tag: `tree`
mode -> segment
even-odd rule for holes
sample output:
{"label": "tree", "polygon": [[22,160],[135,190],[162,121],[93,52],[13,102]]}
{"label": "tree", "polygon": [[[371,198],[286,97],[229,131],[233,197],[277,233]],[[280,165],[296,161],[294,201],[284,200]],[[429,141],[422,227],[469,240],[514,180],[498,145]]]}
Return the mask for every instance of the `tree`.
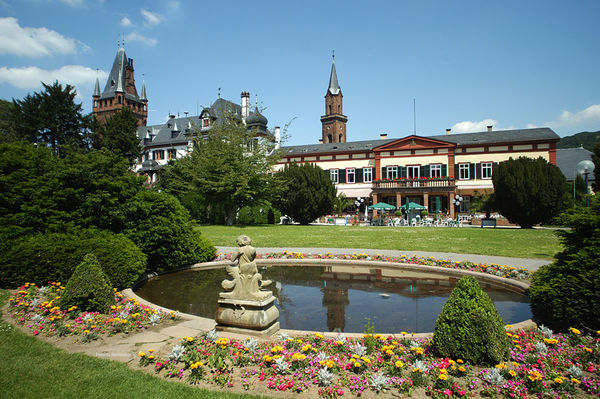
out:
{"label": "tree", "polygon": [[558,167],[549,163],[544,158],[533,159],[525,157],[520,157],[516,159],[510,159],[499,164],[493,175],[493,181],[495,196],[494,203],[498,211],[511,222],[519,225],[524,228],[530,228],[535,224],[547,222],[557,215],[565,208],[569,201],[569,189],[565,178]]}
{"label": "tree", "polygon": [[76,95],[75,88],[68,84],[64,87],[56,81],[51,86],[43,83],[44,91],[28,95],[22,100],[13,100],[13,118],[15,129],[22,139],[31,143],[49,146],[56,155],[63,156],[70,150],[89,149],[89,141],[88,132],[92,119],[91,115],[82,115],[82,104],[75,104],[74,100]]}
{"label": "tree", "polygon": [[347,196],[343,193],[339,193],[335,198],[334,203],[334,207],[335,213],[339,216],[341,216],[344,211],[350,206],[354,203],[353,202],[352,200],[346,197]]}
{"label": "tree", "polygon": [[12,144],[0,144],[0,222],[2,226],[9,227],[12,235],[26,234],[34,232],[64,231],[70,227],[97,227],[119,233],[124,228],[125,222],[120,212],[121,206],[143,189],[144,178],[136,176],[130,169],[126,160],[106,150],[93,150],[86,154],[72,153],[62,158],[54,157],[48,148],[37,148],[30,144],[21,142]]}
{"label": "tree", "polygon": [[12,142],[20,140],[15,129],[13,117],[14,109],[13,103],[2,99],[0,99],[0,143],[7,142]]}
{"label": "tree", "polygon": [[592,160],[594,164],[595,168],[594,170],[595,176],[595,180],[593,186],[594,191],[596,192],[600,191],[600,141],[596,142],[596,143],[593,148]]}
{"label": "tree", "polygon": [[97,149],[106,148],[111,151],[122,156],[128,160],[130,165],[133,165],[140,156],[141,152],[141,145],[140,140],[137,134],[138,121],[130,108],[124,107],[106,120],[104,124],[96,123],[94,131],[92,135],[92,147]]}
{"label": "tree", "polygon": [[225,115],[222,123],[214,125],[207,136],[198,138],[194,143],[194,149],[188,156],[174,160],[160,171],[158,187],[177,196],[197,192],[203,199],[206,206],[224,209],[226,225],[233,225],[235,213],[245,206],[270,198],[274,189],[272,174],[272,169],[277,160],[277,153],[273,151],[273,144],[266,139],[256,137],[254,131],[248,129],[234,117]]}
{"label": "tree", "polygon": [[301,165],[293,163],[286,166],[282,171],[278,173],[278,179],[283,182],[284,188],[278,201],[278,206],[282,213],[286,214],[301,224],[308,224],[317,218],[332,211],[336,197],[336,189],[329,176],[324,170],[317,166],[309,163]]}
{"label": "tree", "polygon": [[557,231],[563,245],[564,250],[556,255],[554,264],[543,266],[533,274],[529,294],[531,301],[533,313],[537,322],[545,324],[556,330],[566,331],[570,327],[583,328],[593,331],[600,330],[600,319],[597,312],[600,307],[600,270],[598,266],[600,262],[600,193],[590,197],[590,207],[579,206],[568,210],[560,216],[561,221],[570,229],[561,230]]}

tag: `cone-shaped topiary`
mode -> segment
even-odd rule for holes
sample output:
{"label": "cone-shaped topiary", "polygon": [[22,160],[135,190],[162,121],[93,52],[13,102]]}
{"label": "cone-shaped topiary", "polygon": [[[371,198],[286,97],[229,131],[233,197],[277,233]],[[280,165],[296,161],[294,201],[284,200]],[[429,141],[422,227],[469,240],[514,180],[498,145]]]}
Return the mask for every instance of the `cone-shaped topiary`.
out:
{"label": "cone-shaped topiary", "polygon": [[432,344],[440,355],[452,358],[459,358],[477,364],[487,365],[496,364],[507,358],[509,353],[509,339],[505,331],[503,322],[487,293],[483,291],[474,277],[465,275],[457,284],[443,308],[436,322]]}
{"label": "cone-shaped topiary", "polygon": [[76,268],[73,274],[69,280],[60,299],[60,307],[64,309],[73,306],[77,306],[79,310],[105,312],[109,310],[111,305],[114,304],[114,296],[109,279],[103,271],[95,255],[91,254],[86,254],[82,262]]}

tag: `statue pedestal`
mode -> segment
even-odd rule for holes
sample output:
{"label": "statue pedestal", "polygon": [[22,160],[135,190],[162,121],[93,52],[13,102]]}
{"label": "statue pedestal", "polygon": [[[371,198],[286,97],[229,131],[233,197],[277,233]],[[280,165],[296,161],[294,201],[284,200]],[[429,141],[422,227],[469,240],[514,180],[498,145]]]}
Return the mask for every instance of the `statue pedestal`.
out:
{"label": "statue pedestal", "polygon": [[252,300],[221,298],[218,299],[219,306],[216,312],[215,319],[217,323],[216,329],[219,331],[224,331],[263,337],[268,337],[276,333],[279,329],[279,323],[278,321],[279,313],[278,309],[274,306],[275,298],[273,295],[263,300]]}

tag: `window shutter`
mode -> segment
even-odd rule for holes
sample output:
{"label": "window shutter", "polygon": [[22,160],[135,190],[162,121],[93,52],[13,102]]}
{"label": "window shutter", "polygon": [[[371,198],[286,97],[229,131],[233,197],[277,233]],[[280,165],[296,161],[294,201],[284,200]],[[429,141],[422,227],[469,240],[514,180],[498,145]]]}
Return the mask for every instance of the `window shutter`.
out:
{"label": "window shutter", "polygon": [[363,169],[361,168],[357,168],[355,171],[355,181],[358,183],[362,183],[363,181]]}
{"label": "window shutter", "polygon": [[421,166],[421,173],[420,177],[422,178],[426,177],[430,177],[430,165],[425,165]]}
{"label": "window shutter", "polygon": [[399,166],[399,177],[402,178],[406,178],[407,176],[407,168],[403,166]]}
{"label": "window shutter", "polygon": [[382,179],[386,179],[387,177],[387,171],[386,167],[382,167],[381,169],[382,169],[381,177]]}
{"label": "window shutter", "polygon": [[443,177],[447,177],[447,166],[446,164],[442,164],[442,168],[441,175]]}
{"label": "window shutter", "polygon": [[469,167],[470,170],[469,177],[470,180],[474,180],[475,178],[475,164],[470,162]]}
{"label": "window shutter", "polygon": [[339,169],[339,173],[338,180],[339,183],[346,183],[346,170],[344,169]]}
{"label": "window shutter", "polygon": [[498,162],[493,162],[492,167],[492,172],[495,171],[498,166]]}
{"label": "window shutter", "polygon": [[477,163],[476,166],[476,179],[481,179],[481,163]]}
{"label": "window shutter", "polygon": [[455,164],[454,167],[454,175],[456,179],[459,179],[460,178],[459,173],[459,169],[458,164]]}

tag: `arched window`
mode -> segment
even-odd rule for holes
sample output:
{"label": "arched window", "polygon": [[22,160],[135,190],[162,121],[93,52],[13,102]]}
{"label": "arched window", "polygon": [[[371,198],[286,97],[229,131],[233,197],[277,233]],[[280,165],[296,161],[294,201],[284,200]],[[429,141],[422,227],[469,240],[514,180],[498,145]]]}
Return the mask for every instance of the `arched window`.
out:
{"label": "arched window", "polygon": [[328,136],[328,143],[332,143],[332,136],[330,133]]}
{"label": "arched window", "polygon": [[329,114],[333,113],[332,112],[332,106],[330,103],[328,106],[329,110]]}
{"label": "arched window", "polygon": [[339,134],[338,138],[338,142],[340,142],[341,144],[342,140],[343,135],[341,134]]}

